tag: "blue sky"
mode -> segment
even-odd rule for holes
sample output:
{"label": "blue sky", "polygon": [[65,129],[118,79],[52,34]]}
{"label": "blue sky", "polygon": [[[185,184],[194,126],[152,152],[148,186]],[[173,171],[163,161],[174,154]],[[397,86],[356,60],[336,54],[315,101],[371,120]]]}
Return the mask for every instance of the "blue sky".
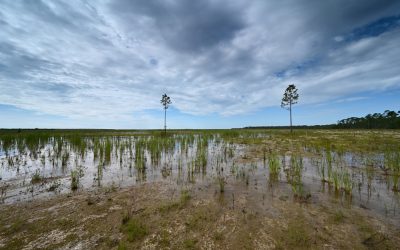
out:
{"label": "blue sky", "polygon": [[279,107],[283,92],[290,83],[299,87],[300,101],[294,108],[294,124],[305,125],[334,123],[343,118],[400,109],[400,2],[387,0],[351,1],[308,1],[304,0],[264,1],[186,1],[182,0],[160,1],[82,1],[10,1],[0,1],[0,128],[161,128],[163,124],[163,110],[159,101],[163,93],[167,93],[173,102],[168,112],[168,128],[223,128],[270,125],[287,125],[289,112]]}

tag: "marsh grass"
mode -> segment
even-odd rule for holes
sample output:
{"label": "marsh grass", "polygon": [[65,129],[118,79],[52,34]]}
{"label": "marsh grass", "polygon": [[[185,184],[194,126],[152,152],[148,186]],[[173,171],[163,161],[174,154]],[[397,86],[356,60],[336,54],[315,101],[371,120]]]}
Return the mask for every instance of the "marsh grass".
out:
{"label": "marsh grass", "polygon": [[[309,230],[309,226],[305,224],[305,219],[301,216],[297,216],[297,218],[290,220],[287,225],[287,228],[278,234],[275,249],[310,249],[312,245],[312,239],[311,234]],[[275,235],[279,232],[274,232]]]}
{"label": "marsh grass", "polygon": [[326,169],[326,167],[324,161],[317,161],[316,164],[318,170],[318,174],[320,177],[322,182],[328,182],[328,179],[326,177],[326,173],[325,175]]}
{"label": "marsh grass", "polygon": [[185,189],[181,191],[180,200],[180,204],[181,206],[185,206],[190,200],[192,197],[189,190]]}
{"label": "marsh grass", "polygon": [[[88,183],[80,183],[80,174],[74,172],[93,154],[93,164],[98,186],[100,187],[104,172],[108,166],[119,166],[121,171],[129,167],[129,177],[135,177],[138,182],[147,181],[147,175],[159,170],[165,178],[175,178],[175,173],[179,174],[179,185],[203,181],[205,175],[213,176],[212,182],[220,192],[224,192],[227,178],[233,177],[249,186],[252,177],[259,173],[257,166],[262,164],[269,169],[269,181],[279,179],[281,169],[285,171],[288,182],[296,197],[304,196],[303,178],[304,164],[293,158],[316,159],[313,164],[317,169],[321,181],[326,182],[337,190],[351,195],[353,187],[353,173],[346,164],[346,153],[355,158],[362,154],[361,160],[353,163],[365,162],[368,188],[372,188],[374,174],[380,174],[378,166],[384,169],[390,189],[395,192],[399,191],[400,171],[399,141],[389,133],[354,132],[350,133],[339,131],[300,130],[291,135],[282,130],[221,130],[171,131],[166,137],[159,131],[139,131],[65,130],[50,130],[27,131],[0,131],[0,148],[6,156],[1,163],[6,167],[19,170],[30,164],[29,160],[38,159],[42,166],[52,164],[54,168],[62,167],[62,174],[56,177],[64,177],[71,171],[71,189],[76,190],[80,185],[86,187]],[[40,183],[35,167],[29,175],[32,175],[31,183]],[[288,153],[295,156],[286,161],[281,155]],[[257,155],[246,147],[256,146]]]}
{"label": "marsh grass", "polygon": [[280,162],[279,157],[275,154],[270,154],[268,158],[268,162],[270,178],[273,179],[278,179],[281,167],[280,166]]}
{"label": "marsh grass", "polygon": [[368,189],[371,189],[372,184],[372,180],[373,180],[375,174],[375,170],[373,166],[369,165],[367,165],[366,168],[367,183]]}
{"label": "marsh grass", "polygon": [[399,187],[400,173],[400,151],[386,151],[384,155],[385,161],[385,169],[390,173],[392,181],[392,190],[396,192],[400,191]]}
{"label": "marsh grass", "polygon": [[213,235],[213,239],[216,241],[222,241],[224,239],[224,235],[223,232],[215,231]]}
{"label": "marsh grass", "polygon": [[[326,151],[325,156],[325,160],[326,162],[324,166],[326,165],[327,171],[327,180],[330,184],[331,183],[334,181],[333,164],[332,154],[328,147],[328,149]],[[325,172],[325,169],[324,170]]]}
{"label": "marsh grass", "polygon": [[0,186],[0,203],[3,203],[5,198],[7,194],[7,192],[8,186],[6,185],[2,185],[4,186]]}
{"label": "marsh grass", "polygon": [[103,165],[105,165],[101,163],[97,165],[97,179],[96,177],[98,185],[99,186],[101,186],[101,181],[103,177]]}
{"label": "marsh grass", "polygon": [[198,231],[200,231],[206,229],[210,223],[214,221],[218,218],[216,213],[217,212],[213,210],[216,208],[206,207],[199,207],[201,208],[196,208],[187,218],[185,222],[185,226],[187,230]]}
{"label": "marsh grass", "polygon": [[132,213],[130,209],[127,209],[124,213],[122,219],[122,225],[124,225],[128,223],[132,216]]}
{"label": "marsh grass", "polygon": [[42,182],[43,179],[40,173],[40,170],[37,169],[32,176],[31,181],[32,184],[36,184]]}
{"label": "marsh grass", "polygon": [[347,171],[349,170],[344,170],[344,171],[342,175],[342,188],[346,194],[352,195],[351,194],[353,187],[353,182],[351,176],[351,174]]}
{"label": "marsh grass", "polygon": [[79,167],[74,170],[71,170],[71,190],[75,191],[76,190],[79,188],[80,183],[80,179],[83,175],[83,171],[82,168]]}
{"label": "marsh grass", "polygon": [[61,164],[63,169],[67,167],[68,166],[68,162],[70,157],[70,153],[68,152],[64,152],[62,155],[61,160]]}
{"label": "marsh grass", "polygon": [[[280,130],[270,130],[256,131],[239,130],[235,131],[170,131],[167,137],[153,131],[127,132],[82,131],[73,133],[53,131],[47,132],[47,136],[40,136],[33,133],[29,136],[22,135],[10,136],[2,141],[3,135],[0,134],[0,147],[6,149],[2,155],[2,167],[14,169],[29,170],[26,180],[29,186],[30,178],[37,168],[44,167],[42,174],[47,173],[49,165],[55,169],[54,173],[63,173],[58,177],[63,183],[69,180],[67,174],[71,173],[71,190],[95,186],[97,182],[111,183],[110,179],[117,182],[117,186],[134,185],[136,179],[145,181],[147,175],[150,182],[163,175],[166,179],[161,180],[175,185],[175,180],[181,193],[173,195],[174,199],[152,207],[144,213],[144,220],[136,213],[116,214],[118,223],[122,218],[122,225],[117,225],[116,230],[121,240],[119,249],[140,248],[144,243],[155,243],[158,248],[191,248],[199,248],[204,246],[202,238],[206,238],[205,243],[214,240],[215,247],[220,247],[236,235],[227,230],[217,231],[221,228],[230,227],[229,215],[237,212],[244,218],[240,225],[248,226],[251,207],[242,210],[243,195],[248,195],[255,199],[260,198],[259,193],[265,191],[262,202],[268,202],[268,198],[264,200],[272,189],[264,186],[266,175],[271,179],[285,178],[281,171],[286,174],[287,184],[282,181],[277,186],[277,203],[297,206],[299,211],[307,209],[320,201],[319,196],[332,194],[321,190],[311,204],[291,204],[287,187],[293,193],[294,201],[306,201],[308,197],[306,188],[316,188],[309,182],[320,178],[324,187],[329,186],[329,191],[333,186],[341,195],[339,199],[329,196],[325,200],[336,209],[343,204],[343,199],[351,195],[355,180],[362,184],[367,181],[369,188],[391,197],[399,189],[398,150],[399,142],[392,138],[389,132],[385,135],[380,132],[373,136],[363,132],[351,133],[340,131],[296,131],[292,136]],[[311,241],[315,224],[307,225],[303,218],[287,223],[288,217],[281,220],[275,230],[283,234],[277,236],[277,248],[293,249],[298,247],[313,248]],[[207,192],[217,195],[223,207],[227,204],[234,209],[227,211],[227,219],[222,222],[221,217],[213,217],[212,212],[206,209],[200,212],[196,210],[199,203],[191,200],[191,194],[196,198],[198,193],[191,193],[183,188],[192,188],[198,192],[197,186],[207,186]],[[326,216],[322,222],[332,223],[336,231],[341,231],[352,220],[348,210],[339,210]],[[154,224],[159,219],[169,218],[180,225],[180,235],[174,240],[175,232],[168,231],[171,224],[166,223]],[[392,204],[385,200],[385,210],[388,217],[398,216]],[[89,177],[97,174],[97,179],[92,182],[92,178],[81,178],[79,165],[84,165]],[[104,187],[99,189],[114,200],[113,188]],[[208,231],[213,222],[224,223],[217,230]],[[387,182],[388,190],[379,189],[378,181]],[[103,209],[99,203],[88,209]],[[118,181],[112,174],[114,170],[120,174]],[[55,182],[53,190],[62,189],[64,185],[60,187]],[[361,176],[363,169],[363,162],[366,166],[365,171],[366,175]],[[365,190],[360,184],[360,198]],[[258,237],[257,233],[251,232],[251,237]],[[142,241],[150,234],[149,241]],[[33,168],[28,169],[32,161]],[[310,168],[309,161],[314,161]],[[331,237],[328,231],[325,236]],[[237,201],[235,210],[235,194]],[[371,205],[371,213],[375,213]],[[40,188],[36,185],[35,192]],[[315,245],[316,249],[322,245]],[[157,238],[153,241],[154,234]]]}
{"label": "marsh grass", "polygon": [[127,250],[128,249],[125,242],[121,241],[120,243],[119,241],[118,248],[116,249],[121,250]]}
{"label": "marsh grass", "polygon": [[142,239],[147,235],[148,235],[149,231],[145,224],[143,222],[136,218],[131,218],[123,224],[122,223],[121,230],[124,234],[129,242],[135,242]]}
{"label": "marsh grass", "polygon": [[163,214],[170,212],[177,209],[182,209],[186,207],[192,198],[192,196],[189,190],[185,189],[183,189],[182,191],[181,189],[180,197],[178,201],[174,201],[163,204],[157,210]]}
{"label": "marsh grass", "polygon": [[218,176],[217,179],[219,187],[219,191],[220,193],[224,193],[225,189],[225,177],[221,176]]}
{"label": "marsh grass", "polygon": [[338,171],[336,170],[335,169],[332,173],[332,178],[334,187],[336,192],[338,192],[340,189],[340,175]]}
{"label": "marsh grass", "polygon": [[342,191],[346,194],[351,196],[352,194],[352,190],[354,186],[354,183],[352,178],[351,173],[349,169],[342,167],[338,167],[340,168],[335,168],[333,171],[332,177],[333,181],[333,185],[336,193]]}
{"label": "marsh grass", "polygon": [[345,220],[346,216],[344,214],[342,210],[338,210],[333,213],[332,218],[333,223],[337,224],[341,223]]}
{"label": "marsh grass", "polygon": [[198,239],[186,239],[183,241],[183,245],[184,249],[196,249],[196,245],[198,241]]}
{"label": "marsh grass", "polygon": [[79,177],[77,172],[75,171],[77,170],[73,170],[72,172],[71,170],[71,190],[77,190],[79,186]]}
{"label": "marsh grass", "polygon": [[302,178],[304,167],[303,162],[303,158],[299,155],[292,155],[290,158],[290,166],[287,170],[287,177],[289,184],[290,184],[295,198],[301,201],[304,201],[310,198],[310,194],[305,192],[303,186]]}

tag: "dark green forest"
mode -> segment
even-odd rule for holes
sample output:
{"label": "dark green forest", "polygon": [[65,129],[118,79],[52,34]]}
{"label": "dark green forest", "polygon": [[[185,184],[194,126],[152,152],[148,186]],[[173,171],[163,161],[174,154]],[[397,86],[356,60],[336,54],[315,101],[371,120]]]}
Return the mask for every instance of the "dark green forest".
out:
{"label": "dark green forest", "polygon": [[[400,129],[400,111],[394,111],[386,110],[382,113],[369,114],[364,117],[351,117],[344,119],[338,121],[337,124],[315,125],[300,125],[292,126],[298,129],[310,129],[308,128],[317,129]],[[250,126],[244,128],[248,129],[288,129],[291,127],[287,126]]]}
{"label": "dark green forest", "polygon": [[369,114],[364,117],[352,117],[340,120],[335,127],[338,128],[352,128],[375,129],[393,129],[400,128],[400,111],[393,111],[387,110],[382,113]]}

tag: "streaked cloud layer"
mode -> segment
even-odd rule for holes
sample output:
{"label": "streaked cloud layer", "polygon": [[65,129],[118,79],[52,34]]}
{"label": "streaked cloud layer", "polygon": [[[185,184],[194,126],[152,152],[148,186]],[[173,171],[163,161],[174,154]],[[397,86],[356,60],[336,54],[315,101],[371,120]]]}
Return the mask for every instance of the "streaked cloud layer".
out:
{"label": "streaked cloud layer", "polygon": [[119,120],[129,126],[147,127],[154,119],[153,111],[160,109],[159,99],[164,91],[172,97],[174,111],[191,116],[232,117],[279,106],[283,91],[289,83],[294,83],[300,90],[300,104],[322,104],[328,102],[350,102],[354,100],[369,101],[365,96],[382,94],[400,90],[400,2],[387,0],[355,1],[307,1],[247,1],[243,0],[227,1],[171,1],[152,0],[142,1],[123,0],[113,1],[30,1],[8,0],[0,2],[0,104],[45,115],[61,116],[67,119],[88,121],[87,125],[83,122],[81,126],[94,126],[92,121],[102,118]]}

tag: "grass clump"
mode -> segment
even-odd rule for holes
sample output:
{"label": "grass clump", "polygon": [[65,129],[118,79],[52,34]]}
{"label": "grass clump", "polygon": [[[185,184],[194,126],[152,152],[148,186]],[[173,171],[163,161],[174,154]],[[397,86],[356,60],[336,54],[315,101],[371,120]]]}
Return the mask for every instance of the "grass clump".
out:
{"label": "grass clump", "polygon": [[218,179],[219,189],[220,193],[224,193],[225,189],[225,178],[222,176],[218,176],[217,181]]}
{"label": "grass clump", "polygon": [[40,171],[38,170],[37,169],[33,175],[32,174],[31,184],[36,184],[41,182],[43,178],[42,177],[40,174]]}
{"label": "grass clump", "polygon": [[208,207],[202,207],[192,212],[185,222],[186,228],[190,230],[200,230],[205,228],[208,227],[209,223],[215,220],[216,219],[216,215],[212,209]]}
{"label": "grass clump", "polygon": [[274,154],[271,154],[268,159],[268,163],[270,172],[270,176],[274,178],[274,179],[278,177],[280,170],[280,162],[278,156]]}
{"label": "grass clump", "polygon": [[82,167],[80,166],[78,166],[75,170],[71,170],[71,190],[75,191],[76,190],[79,188],[80,182],[80,178],[84,176],[84,172]]}
{"label": "grass clump", "polygon": [[182,190],[181,193],[179,201],[168,202],[168,203],[162,205],[158,208],[159,212],[164,213],[166,213],[176,209],[181,209],[185,207],[192,197],[191,196],[190,192],[187,190]]}
{"label": "grass clump", "polygon": [[26,222],[21,219],[17,219],[14,223],[12,223],[10,227],[8,229],[8,233],[10,234],[14,234],[19,232],[26,228],[27,225]]}
{"label": "grass clump", "polygon": [[333,180],[333,184],[336,192],[343,191],[348,195],[352,195],[353,183],[352,176],[351,178],[351,173],[347,170],[343,168],[339,168],[334,170],[332,176]]}
{"label": "grass clump", "polygon": [[216,231],[213,236],[213,239],[216,241],[222,241],[224,239],[224,235],[223,232],[220,232]]}
{"label": "grass clump", "polygon": [[123,214],[122,220],[122,224],[124,225],[128,223],[130,221],[131,217],[131,212],[132,211],[128,210]]}
{"label": "grass clump", "polygon": [[161,205],[158,209],[160,213],[167,213],[174,210],[179,208],[180,207],[180,203],[178,202],[172,202],[165,204]]}
{"label": "grass clump", "polygon": [[335,191],[339,191],[340,187],[340,176],[338,171],[333,171],[332,177],[333,183],[335,190]]}
{"label": "grass clump", "polygon": [[148,228],[141,222],[138,219],[134,218],[130,218],[126,223],[122,225],[121,230],[126,236],[128,241],[133,242],[143,239],[147,234],[148,236]]}
{"label": "grass clump", "polygon": [[347,194],[351,194],[352,188],[353,188],[353,184],[351,176],[349,172],[347,171],[346,170],[343,174],[342,179],[342,188],[345,192]]}
{"label": "grass clump", "polygon": [[76,171],[71,171],[71,190],[77,190],[79,186],[79,177]]}
{"label": "grass clump", "polygon": [[290,220],[288,224],[287,229],[280,233],[278,237],[277,246],[276,244],[276,249],[310,249],[312,244],[311,237],[308,227],[304,222],[304,218],[298,216],[298,218]]}
{"label": "grass clump", "polygon": [[183,190],[181,191],[180,202],[182,206],[183,206],[187,204],[191,198],[191,195],[189,191],[187,190]]}
{"label": "grass clump", "polygon": [[128,249],[125,242],[120,242],[117,249],[120,250],[127,250]]}
{"label": "grass clump", "polygon": [[183,242],[184,249],[195,249],[196,247],[196,245],[198,241],[197,239],[185,239]]}
{"label": "grass clump", "polygon": [[395,151],[397,152],[385,152],[385,166],[386,170],[388,170],[392,177],[392,189],[395,193],[396,192],[400,191],[399,185],[400,173],[400,151]]}
{"label": "grass clump", "polygon": [[333,215],[332,219],[334,223],[340,223],[344,221],[345,217],[344,213],[340,210],[336,211]]}
{"label": "grass clump", "polygon": [[161,236],[160,238],[159,245],[163,248],[168,248],[171,244],[171,239],[170,235],[168,231],[164,229],[164,230],[161,231],[160,236]]}
{"label": "grass clump", "polygon": [[292,223],[288,225],[287,236],[288,244],[292,246],[311,246],[310,237],[302,224],[294,223]]}
{"label": "grass clump", "polygon": [[294,198],[300,201],[306,201],[311,197],[311,193],[306,193],[303,187],[302,177],[304,168],[303,162],[303,158],[301,156],[293,155],[291,157],[290,163],[290,167],[287,171],[287,179],[290,184],[291,185],[294,196]]}

